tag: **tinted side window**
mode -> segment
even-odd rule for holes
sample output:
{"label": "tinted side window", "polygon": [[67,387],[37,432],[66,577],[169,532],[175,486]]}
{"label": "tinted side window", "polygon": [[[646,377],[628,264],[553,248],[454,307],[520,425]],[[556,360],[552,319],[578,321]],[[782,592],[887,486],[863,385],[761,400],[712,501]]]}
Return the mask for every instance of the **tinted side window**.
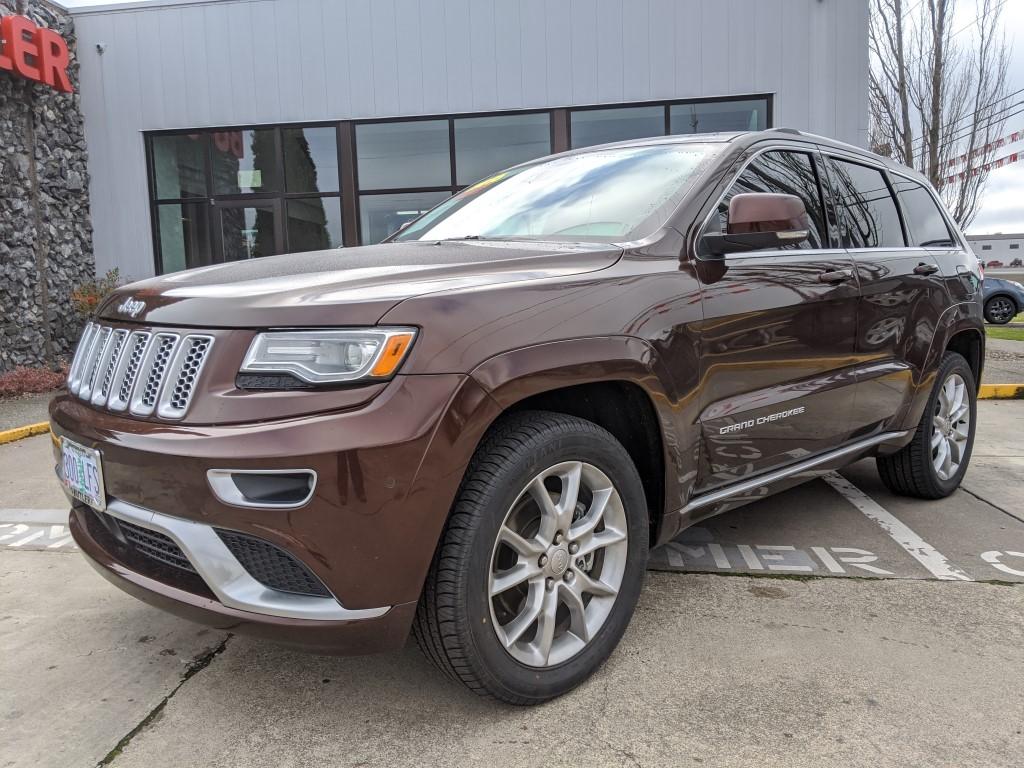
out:
{"label": "tinted side window", "polygon": [[759,155],[747,167],[729,189],[719,206],[719,223],[724,233],[727,229],[729,202],[734,195],[742,193],[783,193],[797,196],[803,201],[811,224],[810,235],[807,240],[792,247],[807,249],[819,249],[824,247],[825,220],[815,167],[808,153],[773,150]]}
{"label": "tinted side window", "polygon": [[833,158],[833,194],[840,208],[842,245],[847,248],[906,247],[898,210],[891,191],[883,173],[877,169]]}
{"label": "tinted side window", "polygon": [[957,242],[950,232],[945,219],[930,192],[923,186],[911,180],[897,177],[895,184],[897,195],[907,222],[911,244],[920,247],[955,247]]}

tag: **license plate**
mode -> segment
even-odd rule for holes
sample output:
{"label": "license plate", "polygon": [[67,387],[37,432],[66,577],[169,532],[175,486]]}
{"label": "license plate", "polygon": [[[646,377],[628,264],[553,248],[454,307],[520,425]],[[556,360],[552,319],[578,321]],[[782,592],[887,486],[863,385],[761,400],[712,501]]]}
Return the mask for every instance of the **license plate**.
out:
{"label": "license plate", "polygon": [[106,510],[106,496],[103,481],[101,453],[97,450],[88,448],[62,437],[61,444],[61,480],[68,493],[77,499],[100,511]]}

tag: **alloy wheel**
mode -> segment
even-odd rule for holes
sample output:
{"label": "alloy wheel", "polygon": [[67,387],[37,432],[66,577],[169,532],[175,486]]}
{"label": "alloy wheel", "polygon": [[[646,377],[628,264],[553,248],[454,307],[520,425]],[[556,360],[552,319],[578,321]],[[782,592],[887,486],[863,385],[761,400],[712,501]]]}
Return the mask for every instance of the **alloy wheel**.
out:
{"label": "alloy wheel", "polygon": [[1001,324],[1009,321],[1015,314],[1016,307],[1011,300],[1005,297],[996,297],[989,302],[987,309],[988,318],[992,323]]}
{"label": "alloy wheel", "polygon": [[626,515],[620,495],[609,478],[596,466],[576,460],[553,465],[533,478],[520,493],[506,515],[495,539],[488,576],[488,594],[492,625],[501,644],[514,659],[529,667],[549,667],[565,662],[583,650],[605,624],[623,582],[628,552]]}
{"label": "alloy wheel", "polygon": [[939,478],[945,481],[957,474],[964,457],[970,433],[970,404],[967,386],[960,374],[954,372],[945,380],[936,399],[931,444],[933,466]]}

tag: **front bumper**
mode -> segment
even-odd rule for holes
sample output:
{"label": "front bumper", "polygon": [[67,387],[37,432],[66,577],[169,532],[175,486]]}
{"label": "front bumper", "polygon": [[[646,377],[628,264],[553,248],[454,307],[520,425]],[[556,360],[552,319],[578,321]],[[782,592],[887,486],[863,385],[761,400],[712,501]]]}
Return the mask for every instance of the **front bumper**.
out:
{"label": "front bumper", "polygon": [[[83,552],[108,580],[143,600],[202,623],[332,652],[356,652],[398,646],[405,638],[434,549],[470,454],[466,437],[487,424],[494,404],[476,383],[462,375],[399,376],[364,408],[247,425],[191,426],[141,421],[96,410],[69,396],[57,398],[50,407],[55,456],[62,436],[101,451],[109,516],[170,538],[194,567],[194,577],[164,567],[146,568],[99,524],[103,516],[76,502],[71,515],[72,531]],[[312,499],[300,508],[281,509],[234,506],[219,500],[208,484],[207,471],[228,468],[235,470],[314,470],[318,479]],[[260,539],[296,558],[325,588],[325,596],[298,595],[267,588],[227,548],[220,534],[226,531]]]}
{"label": "front bumper", "polygon": [[115,554],[116,546],[96,535],[96,530],[89,522],[92,511],[77,504],[71,511],[70,528],[76,542],[89,563],[105,578],[120,589],[149,604],[185,619],[223,630],[259,637],[321,653],[354,655],[400,649],[404,645],[416,607],[416,601],[395,605],[376,617],[333,620],[298,618],[255,613],[226,605],[215,597],[170,584],[167,579],[152,576],[133,569]]}

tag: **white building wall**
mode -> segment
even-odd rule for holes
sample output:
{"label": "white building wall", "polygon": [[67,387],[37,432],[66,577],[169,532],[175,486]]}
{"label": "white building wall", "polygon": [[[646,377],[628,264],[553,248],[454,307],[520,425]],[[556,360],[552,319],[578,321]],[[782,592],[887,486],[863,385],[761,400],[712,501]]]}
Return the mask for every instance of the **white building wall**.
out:
{"label": "white building wall", "polygon": [[213,0],[165,2],[75,10],[82,97],[91,175],[91,201],[97,270],[120,265],[124,274],[138,279],[154,272],[142,130],[396,116],[763,93],[774,93],[774,124],[812,131],[863,146],[867,145],[868,0]]}
{"label": "white building wall", "polygon": [[982,236],[968,236],[968,240],[977,257],[987,264],[990,261],[997,260],[1008,266],[1015,259],[1024,260],[1024,233],[986,237]]}

